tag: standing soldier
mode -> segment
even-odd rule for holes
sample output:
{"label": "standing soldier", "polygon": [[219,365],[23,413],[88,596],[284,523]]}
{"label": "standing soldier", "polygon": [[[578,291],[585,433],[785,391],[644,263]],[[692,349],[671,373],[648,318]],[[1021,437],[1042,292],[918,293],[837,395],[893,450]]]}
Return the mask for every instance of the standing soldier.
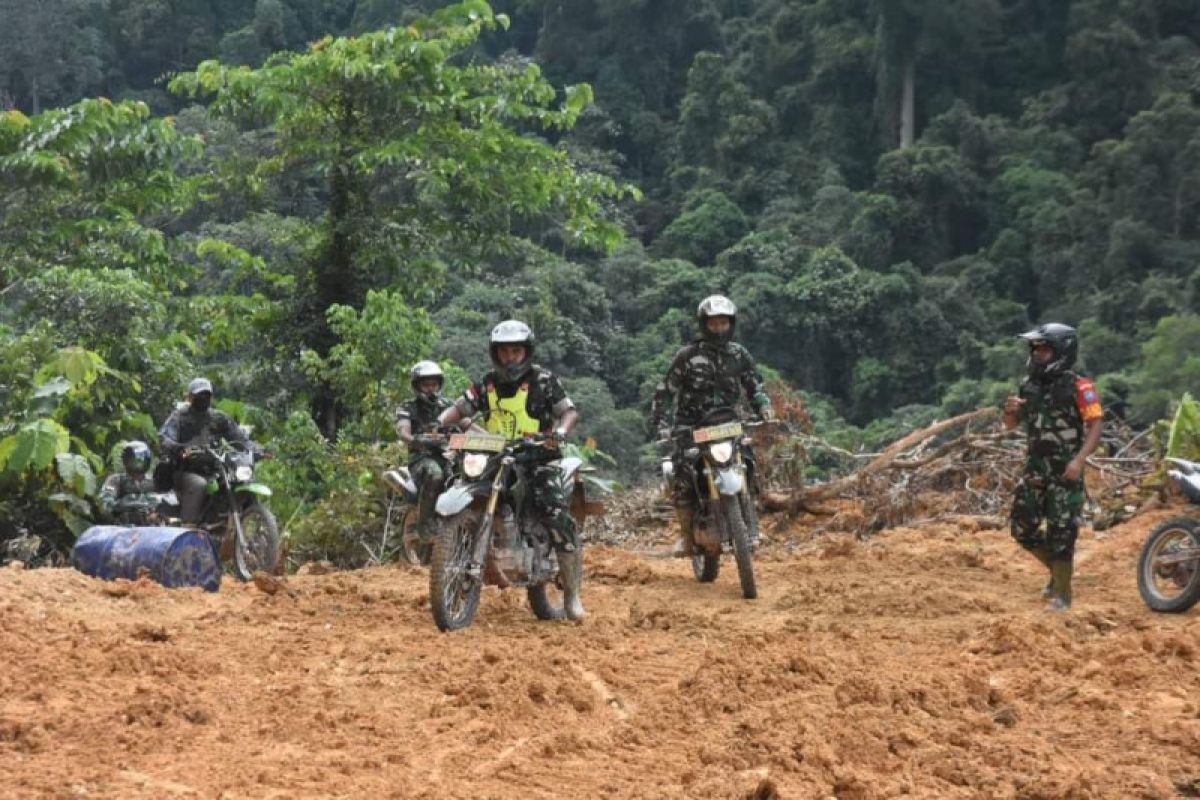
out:
{"label": "standing soldier", "polygon": [[1023,423],[1027,439],[1027,452],[1023,474],[1016,488],[1010,518],[1011,532],[1016,541],[1050,570],[1050,580],[1042,593],[1056,611],[1070,608],[1074,549],[1078,533],[1079,517],[1085,499],[1084,468],[1086,459],[1097,447],[1101,438],[1103,412],[1094,382],[1072,371],[1080,344],[1075,328],[1059,323],[1047,323],[1020,335],[1029,344],[1028,375],[1016,395],[1009,395],[1004,406],[1003,425],[1009,430]]}
{"label": "standing soldier", "polygon": [[414,397],[401,404],[396,412],[396,429],[400,439],[409,447],[409,470],[419,489],[417,532],[422,542],[427,544],[432,538],[431,521],[433,517],[436,501],[443,489],[448,466],[438,446],[443,439],[436,429],[439,415],[453,404],[441,394],[444,384],[444,373],[436,361],[424,360],[413,366],[410,375]]}
{"label": "standing soldier", "polygon": [[[671,436],[671,425],[696,426],[709,412],[719,409],[735,409],[743,396],[761,419],[770,420],[774,415],[754,359],[746,348],[733,341],[737,318],[737,308],[732,301],[722,295],[713,295],[702,301],[696,311],[700,337],[676,353],[664,379],[656,389],[651,406],[651,425],[660,440]],[[694,522],[697,503],[689,469],[677,469],[675,476],[673,498],[681,535],[672,552],[676,557],[690,557],[694,552]],[[677,452],[675,462],[682,465],[683,460]]]}
{"label": "standing soldier", "polygon": [[105,516],[117,522],[128,524],[141,524],[148,521],[156,499],[155,489],[152,478],[148,474],[153,457],[149,446],[141,441],[130,441],[121,450],[121,459],[124,472],[111,475],[106,480],[99,493],[99,504]]}

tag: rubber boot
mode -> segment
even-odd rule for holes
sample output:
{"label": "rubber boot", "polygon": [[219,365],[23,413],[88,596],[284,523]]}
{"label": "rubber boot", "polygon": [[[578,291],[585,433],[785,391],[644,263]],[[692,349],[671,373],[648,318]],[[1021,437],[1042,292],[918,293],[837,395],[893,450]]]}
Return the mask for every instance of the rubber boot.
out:
{"label": "rubber boot", "polygon": [[677,506],[675,511],[680,530],[680,535],[673,548],[672,555],[677,558],[689,558],[695,553],[694,528],[695,511],[689,506],[683,507]]}
{"label": "rubber boot", "polygon": [[1051,572],[1051,574],[1041,593],[1042,598],[1048,600],[1054,596],[1054,592],[1055,586],[1051,563],[1047,547],[1043,544],[1028,551]]}
{"label": "rubber boot", "polygon": [[564,610],[568,619],[575,621],[581,620],[587,615],[581,600],[582,566],[582,547],[576,547],[572,552],[558,551],[559,572],[564,592]]}
{"label": "rubber boot", "polygon": [[1050,606],[1053,610],[1064,611],[1070,608],[1072,603],[1072,592],[1071,585],[1073,573],[1073,562],[1069,560],[1055,561],[1051,563],[1053,589]]}

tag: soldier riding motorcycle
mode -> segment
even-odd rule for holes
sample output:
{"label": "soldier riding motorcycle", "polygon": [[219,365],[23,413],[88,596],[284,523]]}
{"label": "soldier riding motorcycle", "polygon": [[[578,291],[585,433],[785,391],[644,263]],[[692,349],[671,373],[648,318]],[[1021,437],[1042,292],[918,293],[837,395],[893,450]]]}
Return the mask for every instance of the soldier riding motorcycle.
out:
{"label": "soldier riding motorcycle", "polygon": [[[716,578],[721,541],[733,542],[737,522],[725,518],[730,515],[714,515],[712,490],[706,483],[726,461],[739,467],[752,463],[751,451],[740,435],[726,431],[710,432],[716,443],[691,456],[687,455],[695,444],[693,430],[720,422],[735,423],[733,411],[744,399],[762,420],[772,420],[773,413],[754,359],[744,347],[733,341],[737,318],[737,307],[727,297],[713,295],[700,302],[696,315],[700,337],[677,352],[665,376],[656,389],[651,410],[651,426],[657,433],[657,440],[671,440],[676,446],[670,463],[678,468],[672,470],[672,494],[681,536],[673,551],[677,557],[692,557],[698,579],[709,580]],[[737,515],[748,536],[757,537],[757,518],[752,500],[753,480],[746,480],[745,500],[726,504],[741,509]],[[710,538],[699,548],[695,537],[697,512],[703,501],[708,517],[719,520],[720,540]],[[744,597],[751,599],[757,595],[748,555],[738,563]],[[690,467],[699,466],[701,452],[708,463],[708,472]]]}
{"label": "soldier riding motorcycle", "polygon": [[267,456],[228,415],[211,408],[212,384],[206,379],[198,378],[189,385],[188,402],[179,406],[159,431],[163,451],[172,469],[161,477],[173,483],[179,505],[159,508],[163,516],[178,517],[183,523],[205,531],[213,540],[222,561],[233,560],[237,577],[249,581],[255,571],[276,572],[281,565],[280,536],[276,520],[263,501],[272,494],[268,487],[253,480],[256,462]]}
{"label": "soldier riding motorcycle", "polygon": [[[489,341],[493,369],[438,418],[441,425],[451,425],[480,412],[488,436],[472,433],[452,436],[450,447],[456,454],[457,483],[437,498],[439,524],[431,562],[431,605],[436,624],[444,631],[465,627],[473,621],[483,584],[526,586],[532,608],[539,618],[580,620],[586,615],[581,601],[582,549],[576,522],[568,512],[569,498],[582,488],[577,482],[579,459],[564,459],[558,446],[575,426],[579,415],[557,376],[532,363],[535,336],[525,323],[510,319],[494,327]],[[554,584],[563,588],[563,608],[550,602],[545,591]]]}
{"label": "soldier riding motorcycle", "polygon": [[746,431],[753,423],[743,426],[732,409],[716,409],[704,417],[698,426],[678,426],[672,432],[672,439],[660,440],[660,445],[672,445],[677,455],[662,459],[663,491],[669,496],[677,482],[689,483],[698,502],[694,515],[692,564],[695,577],[701,582],[712,582],[718,577],[722,550],[731,549],[734,555],[744,599],[756,599],[757,591],[753,568],[752,551],[760,536],[755,500],[757,489],[754,457]]}

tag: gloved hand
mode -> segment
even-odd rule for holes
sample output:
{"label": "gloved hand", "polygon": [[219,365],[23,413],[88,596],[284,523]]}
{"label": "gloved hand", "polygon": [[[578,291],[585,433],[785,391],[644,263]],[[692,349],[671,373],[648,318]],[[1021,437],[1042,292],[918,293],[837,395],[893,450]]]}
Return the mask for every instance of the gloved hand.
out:
{"label": "gloved hand", "polygon": [[660,424],[656,430],[656,440],[661,441],[670,439],[671,435],[671,430],[670,426]]}

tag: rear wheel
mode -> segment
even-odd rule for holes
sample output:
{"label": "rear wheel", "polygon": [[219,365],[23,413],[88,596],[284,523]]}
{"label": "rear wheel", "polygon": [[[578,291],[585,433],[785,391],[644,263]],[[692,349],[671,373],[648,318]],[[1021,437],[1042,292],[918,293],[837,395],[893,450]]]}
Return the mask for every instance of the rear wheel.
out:
{"label": "rear wheel", "polygon": [[750,545],[740,502],[736,498],[721,497],[721,515],[729,537],[732,543],[742,592],[745,599],[756,599],[757,592]]}
{"label": "rear wheel", "polygon": [[249,581],[258,570],[274,575],[279,568],[280,552],[280,536],[276,519],[268,509],[256,500],[241,512],[241,524],[242,534],[240,538],[234,533],[234,564],[236,577],[244,581]]}
{"label": "rear wheel", "polygon": [[1142,598],[1151,609],[1162,612],[1176,613],[1188,610],[1200,600],[1200,521],[1189,518],[1175,518],[1166,521],[1153,530],[1142,549],[1138,567],[1138,586]]}
{"label": "rear wheel", "polygon": [[414,505],[406,505],[401,515],[398,527],[400,532],[400,555],[405,562],[415,566],[424,566],[430,563],[433,546],[432,542],[422,542],[417,532],[416,523],[420,512]]}
{"label": "rear wheel", "polygon": [[439,629],[445,631],[462,629],[472,623],[480,601],[483,575],[470,575],[468,569],[482,520],[481,512],[468,508],[455,516],[441,521],[433,543],[430,565],[430,599],[432,615]]}
{"label": "rear wheel", "polygon": [[530,606],[536,618],[544,621],[565,620],[565,615],[562,590],[553,582],[544,583],[527,587],[527,595]]}
{"label": "rear wheel", "polygon": [[707,583],[714,582],[719,573],[720,565],[720,553],[712,554],[701,551],[697,546],[696,551],[691,557],[693,572],[698,582]]}

